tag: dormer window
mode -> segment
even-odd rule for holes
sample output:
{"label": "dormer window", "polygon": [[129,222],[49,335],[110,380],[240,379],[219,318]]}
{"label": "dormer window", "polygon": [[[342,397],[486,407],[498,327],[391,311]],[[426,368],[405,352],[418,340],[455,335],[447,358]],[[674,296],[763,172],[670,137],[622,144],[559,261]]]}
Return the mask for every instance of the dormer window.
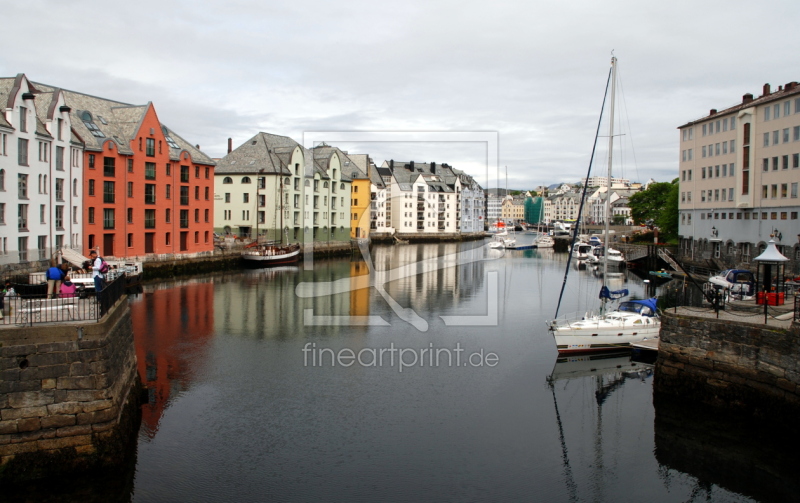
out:
{"label": "dormer window", "polygon": [[179,149],[180,148],[178,144],[171,138],[166,127],[162,127],[162,131],[164,135],[166,141],[171,148]]}
{"label": "dormer window", "polygon": [[81,115],[81,119],[86,127],[90,132],[94,136],[100,138],[105,138],[104,134],[96,125],[90,112],[84,111]]}

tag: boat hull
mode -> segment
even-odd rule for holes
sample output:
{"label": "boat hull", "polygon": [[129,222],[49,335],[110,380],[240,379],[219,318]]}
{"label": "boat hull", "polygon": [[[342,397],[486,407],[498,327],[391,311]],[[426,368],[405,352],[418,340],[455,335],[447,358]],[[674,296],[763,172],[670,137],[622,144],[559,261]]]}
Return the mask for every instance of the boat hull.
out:
{"label": "boat hull", "polygon": [[247,254],[243,254],[243,258],[247,264],[256,267],[269,267],[283,265],[293,264],[298,262],[300,257],[300,250],[299,248],[286,253],[280,253],[272,255],[256,254],[257,253]]}
{"label": "boat hull", "polygon": [[632,344],[652,339],[658,339],[660,330],[660,322],[650,325],[633,329],[626,327],[604,328],[590,327],[575,329],[566,328],[554,330],[554,336],[559,354],[586,353],[617,350],[631,347]]}

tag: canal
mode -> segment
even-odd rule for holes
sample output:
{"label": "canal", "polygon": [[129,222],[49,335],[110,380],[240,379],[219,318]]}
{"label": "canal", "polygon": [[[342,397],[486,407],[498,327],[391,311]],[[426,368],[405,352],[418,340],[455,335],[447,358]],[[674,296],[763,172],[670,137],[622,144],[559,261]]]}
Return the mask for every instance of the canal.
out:
{"label": "canal", "polygon": [[[703,431],[685,435],[680,413],[671,408],[657,411],[652,394],[652,372],[647,364],[632,361],[628,354],[599,359],[559,359],[545,321],[554,314],[567,256],[547,251],[490,252],[479,243],[374,247],[367,259],[316,260],[313,265],[234,273],[149,285],[131,300],[140,373],[149,395],[143,414],[135,462],[126,482],[97,484],[98,500],[117,498],[139,502],[206,501],[567,501],[768,501],[773,495],[759,486],[783,479],[779,468],[751,481],[753,453],[729,438],[712,445]],[[601,280],[590,270],[571,270],[561,312],[583,312],[595,307]],[[627,288],[633,297],[643,298],[647,284],[628,271],[609,277],[612,289]],[[710,456],[726,459],[717,473]],[[726,427],[715,421],[708,430]]]}

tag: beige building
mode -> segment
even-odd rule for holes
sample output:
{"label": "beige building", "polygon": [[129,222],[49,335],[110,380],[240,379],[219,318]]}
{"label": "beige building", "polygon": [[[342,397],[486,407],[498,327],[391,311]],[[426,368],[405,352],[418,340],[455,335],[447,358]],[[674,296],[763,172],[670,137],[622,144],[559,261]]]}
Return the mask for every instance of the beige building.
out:
{"label": "beige building", "polygon": [[680,155],[679,159],[680,195],[679,230],[683,255],[692,258],[715,258],[728,265],[748,265],[772,237],[781,251],[796,264],[800,257],[798,238],[800,231],[798,188],[800,180],[800,88],[796,82],[791,82],[772,91],[769,84],[765,84],[761,96],[754,98],[752,94],[745,94],[739,104],[721,111],[712,109],[708,115],[680,126]]}

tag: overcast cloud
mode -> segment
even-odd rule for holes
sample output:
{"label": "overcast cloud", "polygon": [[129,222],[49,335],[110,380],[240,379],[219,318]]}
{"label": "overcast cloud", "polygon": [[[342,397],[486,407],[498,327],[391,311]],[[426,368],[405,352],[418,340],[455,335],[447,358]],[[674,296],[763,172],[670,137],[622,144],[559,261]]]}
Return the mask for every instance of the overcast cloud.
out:
{"label": "overcast cloud", "polygon": [[[678,125],[739,102],[746,91],[758,95],[766,81],[775,87],[800,78],[794,28],[800,19],[800,1],[784,0],[770,3],[677,1],[469,2],[343,2],[299,1],[295,2],[146,0],[134,2],[2,0],[4,46],[0,56],[0,76],[26,73],[31,80],[130,103],[154,102],[161,121],[214,157],[224,156],[229,136],[236,147],[261,130],[302,140],[303,131],[498,131],[500,140],[500,165],[508,166],[509,188],[531,188],[539,183],[576,182],[587,168],[612,50],[618,58],[623,90],[620,99],[625,135],[617,173],[634,180],[670,180],[677,175]],[[486,185],[485,150],[476,145],[422,144],[343,146],[369,154],[379,163],[385,159],[445,162],[468,171]]]}

